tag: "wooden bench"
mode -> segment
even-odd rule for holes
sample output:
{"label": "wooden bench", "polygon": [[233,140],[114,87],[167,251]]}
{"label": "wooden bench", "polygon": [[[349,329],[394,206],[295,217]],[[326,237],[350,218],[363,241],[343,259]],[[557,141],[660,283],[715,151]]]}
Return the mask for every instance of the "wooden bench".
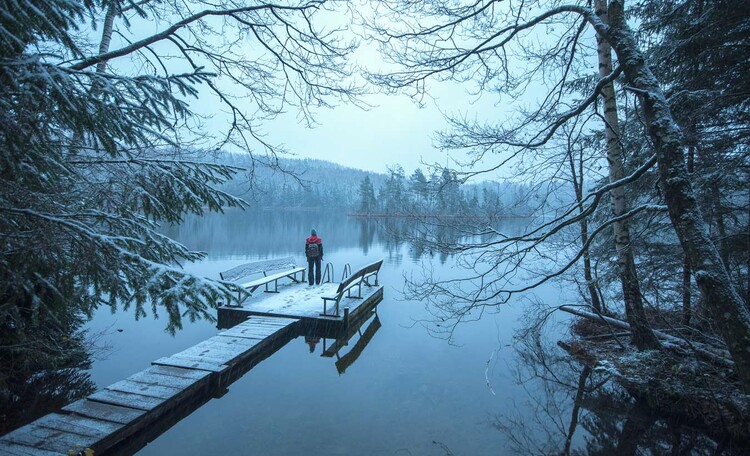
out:
{"label": "wooden bench", "polygon": [[[339,310],[339,304],[345,293],[347,297],[361,299],[361,288],[363,284],[366,286],[378,286],[378,274],[383,262],[382,258],[381,260],[363,267],[352,274],[340,283],[334,295],[326,296],[322,296],[323,302],[323,313],[320,315],[333,315],[338,316]],[[331,314],[328,313],[328,301],[332,301],[336,304],[334,305],[335,313]],[[357,287],[357,295],[352,297],[351,290]],[[374,279],[373,284],[369,281]]]}
{"label": "wooden bench", "polygon": [[[237,305],[239,305],[261,286],[265,286],[264,292],[278,293],[278,281],[287,278],[296,283],[304,282],[304,273],[306,269],[303,267],[297,267],[292,256],[286,258],[253,262],[244,264],[220,273],[221,280],[236,282],[238,280],[261,272],[264,276],[244,283],[238,283],[238,285],[246,290],[249,294],[243,297],[238,292],[238,301]],[[273,290],[269,289],[269,284],[273,284]],[[282,271],[273,273],[269,275],[271,271]],[[297,274],[301,274],[298,280]]]}

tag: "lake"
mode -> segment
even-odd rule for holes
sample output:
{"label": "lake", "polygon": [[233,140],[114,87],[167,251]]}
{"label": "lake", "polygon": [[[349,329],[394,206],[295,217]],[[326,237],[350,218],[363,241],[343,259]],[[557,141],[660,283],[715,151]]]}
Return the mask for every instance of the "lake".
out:
{"label": "lake", "polygon": [[[627,439],[644,439],[647,446],[668,448],[672,424],[651,419],[635,437],[625,433],[633,419],[640,419],[639,406],[611,384],[574,401],[579,385],[601,382],[597,375],[571,362],[553,343],[566,332],[567,317],[553,313],[543,343],[547,358],[542,359],[515,343],[514,336],[529,308],[529,294],[500,307],[486,310],[479,320],[456,326],[449,341],[438,333],[428,304],[404,298],[404,279],[429,267],[442,279],[456,278],[465,273],[451,256],[428,249],[422,243],[408,242],[381,223],[337,214],[230,211],[226,214],[191,218],[165,232],[192,249],[207,252],[205,260],[185,267],[195,274],[217,278],[219,272],[249,261],[294,256],[302,266],[304,241],[313,226],[324,241],[325,261],[334,264],[338,278],[346,262],[354,268],[384,258],[379,281],[386,287],[377,314],[382,325],[356,361],[339,375],[333,358],[321,357],[322,342],[311,351],[303,337],[296,338],[234,383],[223,397],[209,401],[141,450],[140,455],[256,454],[261,455],[410,455],[549,454],[581,448],[606,454]],[[181,351],[218,333],[213,321],[188,322],[173,336],[164,331],[167,316],[135,320],[132,313],[100,309],[88,327],[109,350],[93,362],[91,376],[99,389],[148,367],[151,361]],[[576,300],[576,289],[558,281],[538,288],[532,296],[550,307]],[[711,448],[711,441],[699,435],[692,449]],[[508,220],[502,230],[515,231],[523,221]],[[410,225],[403,221],[395,224],[403,231]],[[342,352],[356,344],[357,335]]]}
{"label": "lake", "polygon": [[[189,271],[209,277],[244,262],[292,255],[303,265],[304,240],[313,226],[324,241],[325,261],[335,265],[337,278],[347,262],[353,267],[384,258],[379,281],[386,287],[377,313],[382,326],[356,362],[340,376],[334,364],[336,358],[323,358],[320,343],[312,354],[302,337],[294,340],[229,387],[228,394],[201,407],[142,450],[142,455],[269,454],[447,454],[480,454],[506,447],[506,437],[492,426],[496,416],[527,396],[511,374],[515,353],[511,346],[518,317],[523,311],[522,304],[504,307],[495,313],[486,313],[480,321],[458,325],[450,342],[429,332],[421,322],[432,317],[423,303],[403,299],[404,276],[419,272],[427,264],[444,278],[454,277],[462,272],[447,255],[420,251],[408,242],[401,241],[376,222],[332,214],[229,211],[224,217],[216,214],[188,219],[185,223],[166,232],[190,248],[208,253],[202,262],[186,265]],[[92,332],[103,333],[99,343],[111,346],[105,359],[96,359],[90,372],[99,389],[147,367],[151,361],[187,348],[217,333],[214,323],[205,321],[189,322],[174,337],[165,332],[166,317],[135,320],[130,312],[113,314],[101,309],[89,325]],[[564,297],[557,286],[539,290],[536,294],[557,305]]]}

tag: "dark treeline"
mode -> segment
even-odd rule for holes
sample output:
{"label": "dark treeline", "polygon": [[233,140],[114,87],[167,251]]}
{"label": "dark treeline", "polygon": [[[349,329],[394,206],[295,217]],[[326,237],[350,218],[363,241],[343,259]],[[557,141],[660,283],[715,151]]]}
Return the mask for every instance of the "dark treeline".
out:
{"label": "dark treeline", "polygon": [[359,215],[412,215],[417,214],[456,215],[489,214],[502,217],[524,216],[529,214],[539,198],[528,184],[505,181],[462,184],[456,172],[448,169],[433,170],[429,172],[417,167],[409,176],[399,164],[389,168],[386,174],[370,172],[346,167],[327,161],[312,159],[292,159],[278,158],[278,169],[256,168],[249,172],[252,163],[248,156],[239,154],[225,154],[218,159],[221,164],[246,169],[218,188],[232,195],[243,198],[254,208],[317,210],[323,208],[338,209]]}

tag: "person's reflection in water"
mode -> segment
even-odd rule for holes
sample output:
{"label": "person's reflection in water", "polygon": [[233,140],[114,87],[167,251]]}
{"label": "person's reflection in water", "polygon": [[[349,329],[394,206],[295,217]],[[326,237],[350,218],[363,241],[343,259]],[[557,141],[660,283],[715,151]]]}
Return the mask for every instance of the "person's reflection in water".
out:
{"label": "person's reflection in water", "polygon": [[305,343],[307,343],[308,344],[310,353],[314,353],[316,345],[320,342],[320,338],[319,337],[309,336],[305,336]]}

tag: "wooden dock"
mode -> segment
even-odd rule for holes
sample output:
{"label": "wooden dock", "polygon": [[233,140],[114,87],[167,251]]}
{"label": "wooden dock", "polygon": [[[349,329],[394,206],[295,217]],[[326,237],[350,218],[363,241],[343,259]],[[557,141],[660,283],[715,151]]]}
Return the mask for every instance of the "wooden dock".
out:
{"label": "wooden dock", "polygon": [[[94,454],[128,455],[134,453],[205,403],[226,393],[227,387],[259,363],[298,336],[305,335],[337,339],[336,344],[343,345],[373,313],[383,296],[383,286],[363,287],[361,297],[343,298],[341,316],[321,315],[321,293],[326,293],[333,284],[324,284],[318,287],[297,284],[286,287],[278,293],[270,293],[255,300],[246,301],[244,307],[221,307],[218,312],[219,329],[228,328],[207,340],[176,354],[152,362],[152,366],[65,407],[61,411],[47,415],[0,438],[0,454],[12,456],[85,454],[86,449],[92,449]],[[372,336],[368,334],[366,344]]]}
{"label": "wooden dock", "polygon": [[354,326],[363,318],[369,318],[372,310],[383,298],[383,286],[362,287],[360,297],[346,296],[341,299],[339,315],[320,315],[323,309],[320,296],[324,294],[334,292],[338,284],[332,283],[324,283],[318,286],[310,287],[303,285],[289,285],[278,294],[266,294],[258,299],[244,302],[242,306],[221,306],[218,310],[218,325],[220,329],[232,327],[251,316],[261,316],[299,319],[302,331],[311,328],[322,337],[339,338],[349,327]]}

